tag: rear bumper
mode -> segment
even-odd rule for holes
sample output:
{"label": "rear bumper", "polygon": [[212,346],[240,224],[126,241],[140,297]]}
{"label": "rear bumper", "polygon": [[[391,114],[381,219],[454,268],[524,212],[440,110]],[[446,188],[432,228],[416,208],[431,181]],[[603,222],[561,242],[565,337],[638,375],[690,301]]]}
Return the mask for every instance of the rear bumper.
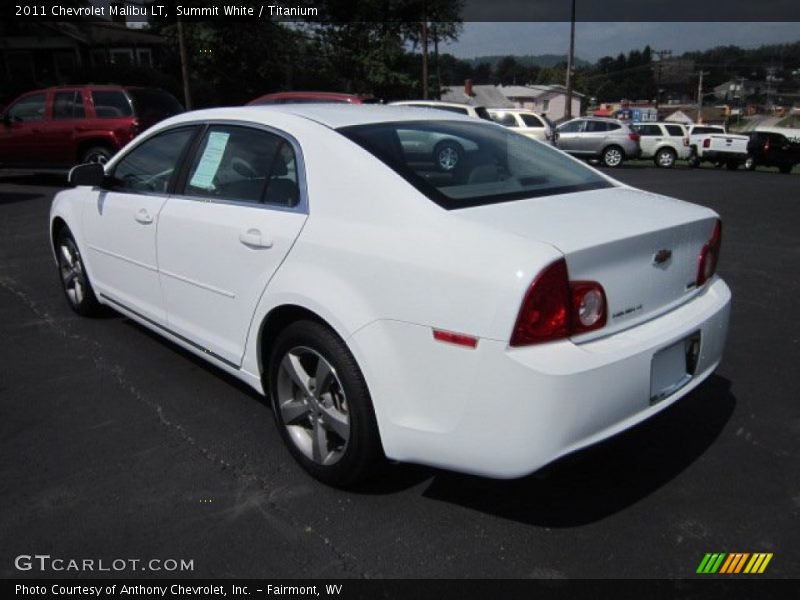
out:
{"label": "rear bumper", "polygon": [[[433,341],[431,328],[393,321],[377,321],[356,333],[349,341],[369,385],[386,454],[389,458],[500,478],[525,476],[563,455],[605,439],[654,415],[691,391],[712,373],[721,359],[727,333],[731,294],[725,283],[718,277],[699,295],[681,307],[632,329],[579,345],[567,341],[525,348],[509,348],[505,341],[481,339],[474,350]],[[681,388],[651,406],[651,365],[655,354],[699,331],[702,344],[693,377]]]}
{"label": "rear bumper", "polygon": [[747,153],[713,150],[704,150],[700,160],[718,160],[729,161],[733,160],[742,163],[747,159]]}

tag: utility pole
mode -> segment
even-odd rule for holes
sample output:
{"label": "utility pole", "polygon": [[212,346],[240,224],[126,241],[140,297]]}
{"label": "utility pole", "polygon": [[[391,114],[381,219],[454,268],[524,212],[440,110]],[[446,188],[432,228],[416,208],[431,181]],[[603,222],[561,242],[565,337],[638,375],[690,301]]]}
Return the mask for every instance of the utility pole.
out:
{"label": "utility pole", "polygon": [[184,98],[184,103],[186,110],[191,110],[192,104],[187,61],[187,57],[182,22],[179,17],[177,20],[177,32],[179,48],[179,53],[183,86]]}
{"label": "utility pole", "polygon": [[576,5],[576,0],[572,0],[571,5],[571,21],[570,42],[567,67],[566,80],[566,105],[565,118],[568,120],[572,118],[573,75],[574,65],[575,35]]}
{"label": "utility pole", "polygon": [[429,88],[428,75],[428,31],[427,14],[423,14],[424,19],[421,25],[421,34],[422,56],[422,73],[423,95],[423,99],[428,99],[429,95],[428,86]]}
{"label": "utility pole", "polygon": [[657,63],[656,76],[656,92],[655,105],[656,111],[659,107],[660,102],[662,67],[662,63],[666,57],[672,55],[672,50],[655,50],[651,53],[659,58]]}
{"label": "utility pole", "polygon": [[698,88],[697,105],[697,116],[696,123],[701,125],[702,121],[702,113],[703,85],[703,81],[704,75],[708,75],[709,73],[701,69],[698,74],[699,76]]}

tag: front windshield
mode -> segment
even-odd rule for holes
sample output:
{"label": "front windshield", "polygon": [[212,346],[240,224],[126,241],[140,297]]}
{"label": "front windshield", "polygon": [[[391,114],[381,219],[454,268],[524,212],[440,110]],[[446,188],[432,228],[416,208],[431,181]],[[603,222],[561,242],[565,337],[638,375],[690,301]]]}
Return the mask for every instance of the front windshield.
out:
{"label": "front windshield", "polygon": [[367,150],[398,173],[434,202],[447,209],[458,209],[539,196],[551,195],[613,187],[607,179],[556,149],[491,123],[442,120],[379,123],[346,127],[338,131]]}

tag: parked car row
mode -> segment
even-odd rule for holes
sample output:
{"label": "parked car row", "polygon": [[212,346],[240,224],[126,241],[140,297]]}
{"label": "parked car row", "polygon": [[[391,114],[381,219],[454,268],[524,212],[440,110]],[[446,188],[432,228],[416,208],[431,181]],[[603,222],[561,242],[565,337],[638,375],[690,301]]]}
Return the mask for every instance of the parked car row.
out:
{"label": "parked car row", "polygon": [[[790,172],[800,161],[799,144],[778,133],[755,132],[747,136],[728,133],[721,126],[697,124],[687,127],[676,123],[627,123],[616,119],[597,117],[578,117],[556,127],[546,116],[524,108],[492,108],[431,100],[393,101],[393,105],[438,110],[496,122],[530,138],[549,143],[575,157],[600,161],[604,166],[614,168],[631,159],[651,159],[658,168],[672,168],[678,160],[687,161],[691,168],[707,162],[734,170],[742,165],[751,170],[759,166],[777,167],[781,172]],[[173,96],[159,89],[103,85],[57,87],[29,92],[14,101],[3,111],[0,129],[0,168],[64,169],[81,162],[105,162],[134,137],[162,119],[182,112],[183,108]],[[403,134],[402,144],[415,150],[415,155],[433,160],[443,172],[456,170],[470,149],[462,140],[431,135],[424,139],[418,135]],[[267,94],[250,101],[248,105],[322,104],[368,105],[381,102],[372,96],[329,92],[309,92],[295,91]]]}

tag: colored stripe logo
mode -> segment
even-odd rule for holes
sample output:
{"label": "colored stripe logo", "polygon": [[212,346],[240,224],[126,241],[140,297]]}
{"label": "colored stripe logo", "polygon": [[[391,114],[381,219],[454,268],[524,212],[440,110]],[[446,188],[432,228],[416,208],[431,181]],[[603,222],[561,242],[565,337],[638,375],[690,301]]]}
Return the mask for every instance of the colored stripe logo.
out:
{"label": "colored stripe logo", "polygon": [[706,553],[696,571],[699,574],[759,574],[764,573],[773,556],[773,553]]}

